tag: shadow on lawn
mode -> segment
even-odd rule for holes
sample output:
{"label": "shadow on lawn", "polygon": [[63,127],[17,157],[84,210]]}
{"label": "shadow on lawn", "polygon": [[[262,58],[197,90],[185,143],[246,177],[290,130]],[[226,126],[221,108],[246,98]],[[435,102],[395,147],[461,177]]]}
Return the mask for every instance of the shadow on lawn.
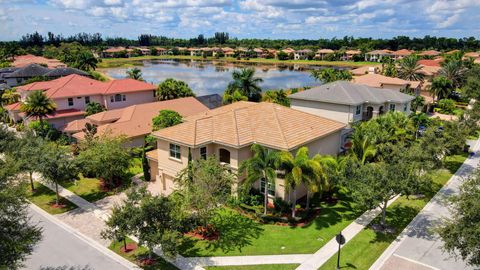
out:
{"label": "shadow on lawn", "polygon": [[[375,238],[370,243],[379,242],[388,242],[388,243],[392,242],[415,217],[420,210],[410,206],[397,204],[387,210],[387,226],[389,226],[396,231],[393,233],[375,232]],[[380,224],[380,217],[378,217],[370,224]]]}

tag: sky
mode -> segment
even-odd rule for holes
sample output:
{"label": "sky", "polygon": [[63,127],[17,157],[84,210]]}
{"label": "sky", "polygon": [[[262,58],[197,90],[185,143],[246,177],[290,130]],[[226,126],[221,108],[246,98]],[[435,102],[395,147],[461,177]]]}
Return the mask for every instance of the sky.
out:
{"label": "sky", "polygon": [[419,37],[426,35],[453,37],[480,37],[480,0],[295,0],[113,0],[0,0],[0,40],[18,40],[22,35],[36,31],[45,34],[49,31],[66,36],[80,32],[100,33],[104,36],[134,38],[143,33],[182,38],[188,38],[203,34],[208,38],[216,32],[228,32],[231,37],[246,38],[262,38],[313,39],[349,36],[359,37],[388,38],[400,35]]}

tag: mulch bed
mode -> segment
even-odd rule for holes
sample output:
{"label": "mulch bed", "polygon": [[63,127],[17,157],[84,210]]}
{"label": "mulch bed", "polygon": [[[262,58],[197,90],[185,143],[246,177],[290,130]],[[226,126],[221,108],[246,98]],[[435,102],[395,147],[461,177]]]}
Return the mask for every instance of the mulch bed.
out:
{"label": "mulch bed", "polygon": [[199,227],[194,230],[185,234],[188,236],[196,239],[203,240],[211,241],[218,240],[219,236],[219,233],[215,231],[211,231],[213,230],[210,228],[208,234],[207,231],[204,227]]}
{"label": "mulch bed", "polygon": [[140,267],[141,266],[150,266],[155,264],[156,263],[155,259],[144,258],[144,259],[139,260]]}
{"label": "mulch bed", "polygon": [[134,251],[138,247],[136,243],[129,243],[126,245],[126,249],[123,245],[121,249],[120,247],[120,251],[123,253],[128,253]]}
{"label": "mulch bed", "polygon": [[53,208],[61,209],[66,207],[66,205],[64,204],[59,204],[53,203],[49,205]]}

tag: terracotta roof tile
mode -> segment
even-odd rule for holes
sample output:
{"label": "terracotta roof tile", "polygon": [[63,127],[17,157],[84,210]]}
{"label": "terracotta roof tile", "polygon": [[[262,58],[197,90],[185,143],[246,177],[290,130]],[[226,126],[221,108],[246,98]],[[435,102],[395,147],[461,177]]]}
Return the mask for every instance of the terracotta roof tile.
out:
{"label": "terracotta roof tile", "polygon": [[401,85],[411,85],[415,89],[418,85],[419,87],[419,82],[409,81],[398,78],[394,78],[385,76],[378,74],[367,74],[365,75],[356,77],[353,81],[354,83],[366,85],[372,87],[383,87],[384,84]]}

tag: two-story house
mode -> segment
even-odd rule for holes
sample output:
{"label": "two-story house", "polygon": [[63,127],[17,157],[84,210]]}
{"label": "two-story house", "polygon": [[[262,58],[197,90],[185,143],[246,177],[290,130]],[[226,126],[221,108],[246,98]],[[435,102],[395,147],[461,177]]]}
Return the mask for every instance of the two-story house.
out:
{"label": "two-story house", "polygon": [[114,80],[106,82],[99,81],[86,77],[75,74],[49,81],[31,83],[17,88],[21,98],[20,102],[7,106],[11,119],[18,121],[23,118],[27,122],[32,119],[25,118],[24,114],[20,112],[20,104],[26,100],[29,94],[33,91],[42,91],[57,105],[55,114],[47,116],[46,120],[57,128],[61,128],[70,122],[75,120],[84,118],[85,110],[86,106],[91,102],[96,102],[100,104],[108,110],[126,107],[133,105],[151,102],[155,101],[155,94],[156,86],[151,84],[131,79]]}
{"label": "two-story house", "polygon": [[[188,165],[189,155],[194,159],[207,158],[207,156],[214,156],[222,163],[227,165],[233,172],[237,171],[242,162],[252,157],[251,146],[255,144],[259,144],[270,149],[289,151],[293,153],[302,146],[307,146],[312,156],[316,154],[325,154],[336,155],[340,148],[340,136],[345,124],[339,122],[272,103],[238,102],[185,118],[183,123],[151,133],[157,138],[157,149],[147,155],[150,161],[152,180],[161,182],[161,194],[169,195],[176,187],[174,180],[178,173]],[[288,198],[284,181],[280,173],[275,185],[268,185],[268,192],[271,198],[278,197],[284,199]],[[299,186],[296,191],[298,199],[306,194],[305,186]],[[260,178],[254,187],[264,192],[265,188],[265,182]],[[238,179],[233,188],[242,182],[244,175],[238,175]]]}

